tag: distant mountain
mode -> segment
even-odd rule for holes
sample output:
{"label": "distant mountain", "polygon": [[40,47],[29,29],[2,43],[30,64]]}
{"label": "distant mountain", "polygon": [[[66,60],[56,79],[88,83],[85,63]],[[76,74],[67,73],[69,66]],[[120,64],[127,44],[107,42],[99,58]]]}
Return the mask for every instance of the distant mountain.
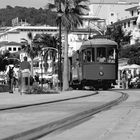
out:
{"label": "distant mountain", "polygon": [[6,8],[4,8],[0,9],[0,24],[1,28],[3,26],[11,26],[12,24],[12,19],[17,18],[18,16],[19,21],[25,21],[34,26],[35,25],[48,25],[55,26],[56,24],[56,20],[55,22],[56,16],[56,12],[53,12],[47,9],[45,9],[39,8],[41,9],[31,8],[22,7],[18,6],[12,7],[8,5]]}

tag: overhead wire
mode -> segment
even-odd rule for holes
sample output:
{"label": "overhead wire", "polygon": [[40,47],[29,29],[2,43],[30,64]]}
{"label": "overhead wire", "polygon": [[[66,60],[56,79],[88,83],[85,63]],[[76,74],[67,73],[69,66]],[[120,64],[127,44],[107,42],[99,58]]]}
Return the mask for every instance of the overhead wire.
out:
{"label": "overhead wire", "polygon": [[104,0],[100,0],[99,5],[94,15],[94,16],[98,16],[98,14],[99,14],[102,7],[102,5],[104,2]]}

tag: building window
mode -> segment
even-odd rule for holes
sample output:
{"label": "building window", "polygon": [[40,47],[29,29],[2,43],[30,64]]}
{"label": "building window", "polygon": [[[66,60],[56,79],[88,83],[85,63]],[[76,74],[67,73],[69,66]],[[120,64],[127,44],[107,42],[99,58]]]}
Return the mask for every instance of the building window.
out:
{"label": "building window", "polygon": [[20,49],[22,48],[18,48],[18,51],[22,50]]}
{"label": "building window", "polygon": [[128,27],[130,27],[130,20],[128,23]]}
{"label": "building window", "polygon": [[111,13],[111,16],[114,16],[114,13]]}
{"label": "building window", "polygon": [[136,25],[136,21],[133,21],[133,25]]}
{"label": "building window", "polygon": [[14,46],[13,51],[16,51],[16,47],[15,48]]}
{"label": "building window", "polygon": [[10,51],[13,49],[10,47],[7,49]]}
{"label": "building window", "polygon": [[88,49],[83,51],[83,61],[86,62],[94,62],[94,48],[92,49]]}
{"label": "building window", "polygon": [[137,11],[137,15],[139,15],[139,11]]}
{"label": "building window", "polygon": [[124,23],[124,28],[126,28],[126,23]]}
{"label": "building window", "polygon": [[133,10],[132,12],[131,10],[131,16],[135,15],[134,14]]}

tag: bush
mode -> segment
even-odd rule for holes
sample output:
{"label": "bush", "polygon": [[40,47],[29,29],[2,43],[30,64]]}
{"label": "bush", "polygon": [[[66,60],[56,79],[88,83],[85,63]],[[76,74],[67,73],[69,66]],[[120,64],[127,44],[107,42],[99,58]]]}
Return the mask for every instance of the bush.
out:
{"label": "bush", "polygon": [[48,87],[43,87],[43,89],[40,85],[39,87],[39,84],[35,84],[37,83],[33,84],[33,85],[29,93],[30,94],[49,94],[54,93],[52,94],[56,93],[60,93],[57,91],[48,89]]}
{"label": "bush", "polygon": [[9,89],[8,85],[0,85],[0,92],[8,92],[9,90]]}
{"label": "bush", "polygon": [[43,89],[37,84],[33,84],[32,88],[31,89],[30,94],[39,94],[43,93]]}

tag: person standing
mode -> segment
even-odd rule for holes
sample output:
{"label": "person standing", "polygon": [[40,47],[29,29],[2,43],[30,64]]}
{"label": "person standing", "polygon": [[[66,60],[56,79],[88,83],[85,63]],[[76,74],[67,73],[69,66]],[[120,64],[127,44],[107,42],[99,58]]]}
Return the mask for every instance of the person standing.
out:
{"label": "person standing", "polygon": [[128,82],[128,88],[131,88],[131,83],[132,75],[130,69],[127,74]]}
{"label": "person standing", "polygon": [[39,79],[39,75],[36,71],[35,77],[33,78],[35,78],[35,82],[39,84],[40,80]]}
{"label": "person standing", "polygon": [[127,89],[128,87],[128,80],[126,71],[125,69],[122,73],[122,83],[123,89]]}
{"label": "person standing", "polygon": [[13,71],[14,67],[9,66],[9,71],[7,72],[8,78],[9,92],[9,93],[13,93],[14,79],[14,69]]}

